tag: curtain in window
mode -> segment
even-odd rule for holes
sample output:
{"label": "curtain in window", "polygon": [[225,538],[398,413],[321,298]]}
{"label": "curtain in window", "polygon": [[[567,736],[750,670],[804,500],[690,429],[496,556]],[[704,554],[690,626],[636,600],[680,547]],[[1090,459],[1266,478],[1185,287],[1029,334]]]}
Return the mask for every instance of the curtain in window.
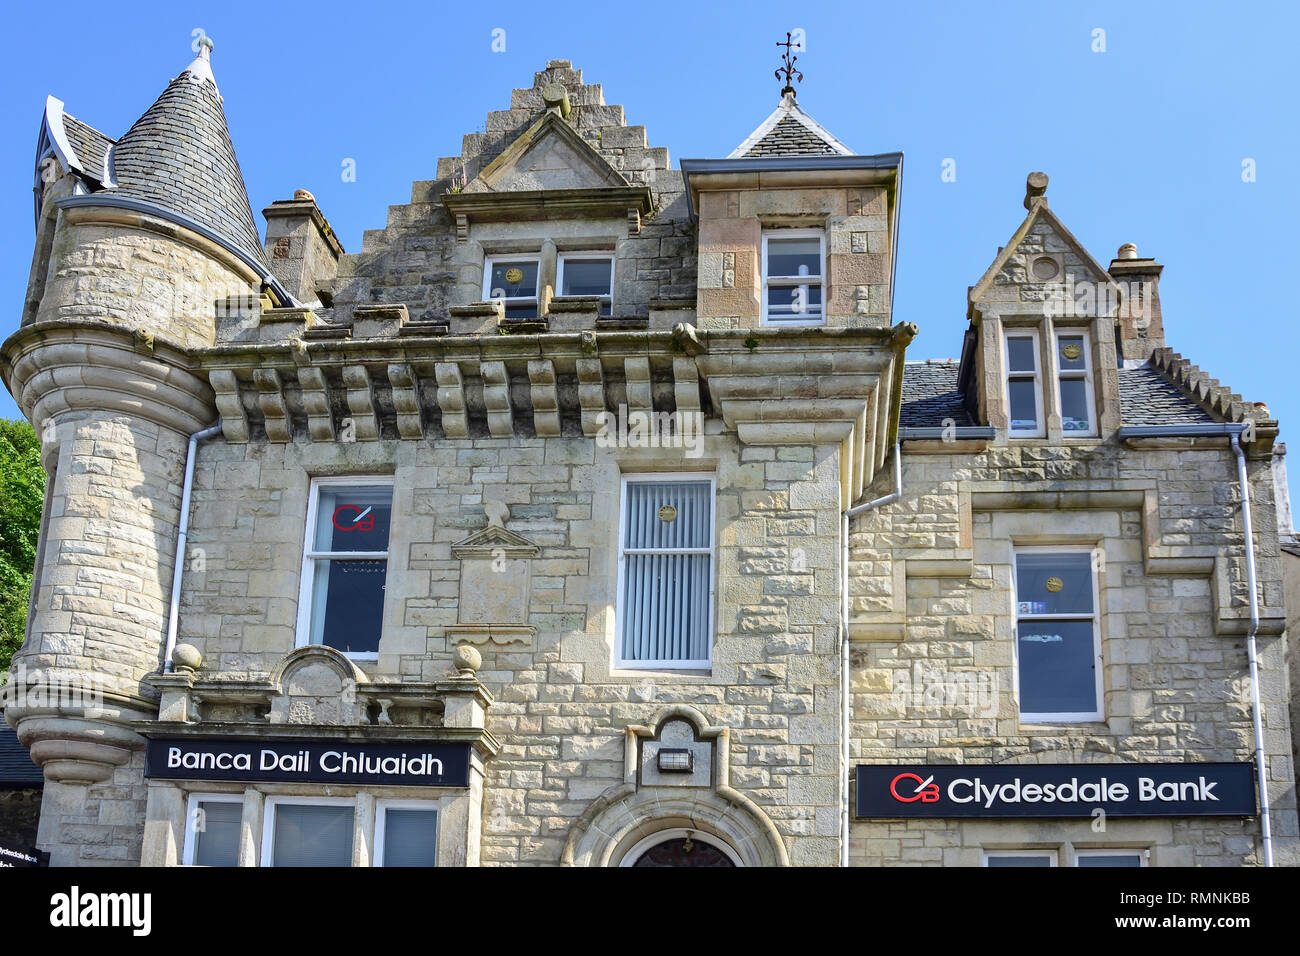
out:
{"label": "curtain in window", "polygon": [[712,505],[709,481],[628,482],[627,512],[624,518],[624,597],[621,658],[630,661],[702,662],[709,659],[710,627],[708,618],[711,577]]}

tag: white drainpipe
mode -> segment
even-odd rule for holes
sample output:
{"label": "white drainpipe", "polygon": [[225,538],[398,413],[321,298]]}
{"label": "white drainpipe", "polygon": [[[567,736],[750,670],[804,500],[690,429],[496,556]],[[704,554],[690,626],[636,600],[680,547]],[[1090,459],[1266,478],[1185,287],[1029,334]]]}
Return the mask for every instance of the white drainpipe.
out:
{"label": "white drainpipe", "polygon": [[895,491],[887,495],[850,508],[842,513],[841,528],[841,663],[842,722],[840,748],[840,776],[841,842],[840,865],[847,868],[849,860],[850,809],[849,800],[849,748],[851,696],[850,691],[850,646],[848,625],[849,609],[848,589],[849,539],[849,520],[854,516],[900,499],[902,492],[901,443],[895,443],[894,454]]}
{"label": "white drainpipe", "polygon": [[221,432],[223,426],[219,423],[189,436],[176,544],[172,564],[173,570],[167,631],[162,665],[164,671],[171,671],[173,667],[171,658],[177,640],[179,607],[188,533],[189,514],[197,448],[199,443]]}
{"label": "white drainpipe", "polygon": [[1231,442],[1237,461],[1241,497],[1250,617],[1247,644],[1253,703],[1253,723],[1260,802],[1261,827],[1265,866],[1273,867],[1273,854],[1268,783],[1262,719],[1263,708],[1258,665],[1256,636],[1259,625],[1259,613],[1252,514],[1245,452],[1241,442],[1243,428],[1239,429]]}

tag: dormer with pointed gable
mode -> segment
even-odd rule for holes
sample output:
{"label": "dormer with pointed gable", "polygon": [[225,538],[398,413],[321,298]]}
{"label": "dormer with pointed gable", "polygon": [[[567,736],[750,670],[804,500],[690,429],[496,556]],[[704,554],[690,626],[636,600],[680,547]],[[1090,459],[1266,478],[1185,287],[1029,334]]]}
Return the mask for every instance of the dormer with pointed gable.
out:
{"label": "dormer with pointed gable", "polygon": [[802,109],[788,86],[777,108],[723,160],[682,160],[692,212],[698,216],[700,249],[697,311],[701,328],[888,327],[892,319],[892,282],[896,255],[897,215],[902,162],[901,153],[859,157]]}
{"label": "dormer with pointed gable", "polygon": [[975,420],[996,427],[998,442],[1027,439],[1040,441],[1101,440],[1122,425],[1115,329],[1124,302],[1122,288],[1047,206],[1047,175],[1036,171],[1027,177],[1026,217],[968,295],[969,328],[958,382]]}
{"label": "dormer with pointed gable", "polygon": [[364,335],[364,322],[353,322],[365,309],[403,307],[411,325],[456,334],[670,327],[694,316],[694,228],[685,213],[680,174],[670,169],[667,149],[649,147],[644,127],[626,125],[622,106],[606,105],[600,84],[588,84],[568,60],[554,60],[535,75],[532,87],[513,91],[511,109],[489,113],[484,130],[464,136],[461,155],[439,159],[436,180],[415,182],[410,205],[391,208],[387,228],[366,233],[362,252],[341,259],[332,321]]}

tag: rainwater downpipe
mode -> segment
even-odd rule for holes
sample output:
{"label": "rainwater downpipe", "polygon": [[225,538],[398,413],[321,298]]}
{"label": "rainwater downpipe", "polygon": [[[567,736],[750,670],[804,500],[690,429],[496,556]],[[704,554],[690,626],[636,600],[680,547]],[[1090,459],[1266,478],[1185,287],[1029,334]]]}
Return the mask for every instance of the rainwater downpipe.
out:
{"label": "rainwater downpipe", "polygon": [[1259,613],[1252,514],[1245,452],[1241,440],[1244,427],[1239,427],[1231,442],[1237,461],[1241,496],[1250,616],[1247,643],[1253,702],[1253,722],[1260,803],[1262,838],[1266,867],[1273,867],[1273,853],[1267,772],[1262,721],[1263,708],[1258,664],[1256,635],[1259,627]]}
{"label": "rainwater downpipe", "polygon": [[1252,715],[1260,807],[1261,832],[1265,867],[1273,867],[1273,854],[1266,756],[1262,719],[1263,709],[1259,674],[1256,636],[1259,625],[1259,611],[1252,513],[1245,451],[1241,439],[1246,426],[1238,424],[1207,424],[1182,426],[1135,426],[1120,429],[1119,437],[1200,437],[1227,436],[1237,460],[1243,527],[1250,618],[1247,636],[1247,645],[1252,696]]}
{"label": "rainwater downpipe", "polygon": [[850,660],[848,581],[849,547],[849,522],[852,517],[898,500],[902,493],[901,442],[896,442],[894,449],[894,491],[888,495],[851,507],[842,513],[841,528],[841,660],[840,674],[841,688],[840,783],[841,835],[840,865],[846,868],[849,864],[850,807],[849,802],[849,744],[851,704],[849,664]]}
{"label": "rainwater downpipe", "polygon": [[221,422],[201,430],[189,436],[184,477],[177,538],[172,564],[173,570],[168,621],[164,651],[163,670],[167,672],[173,671],[172,654],[177,641],[179,609],[187,542],[191,496],[198,444],[222,432]]}

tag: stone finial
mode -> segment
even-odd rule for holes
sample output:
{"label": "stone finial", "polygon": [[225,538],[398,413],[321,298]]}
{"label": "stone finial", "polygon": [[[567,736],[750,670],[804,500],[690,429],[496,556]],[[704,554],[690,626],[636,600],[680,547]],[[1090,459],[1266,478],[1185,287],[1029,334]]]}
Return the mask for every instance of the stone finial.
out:
{"label": "stone finial", "polygon": [[568,119],[572,109],[568,93],[564,86],[558,83],[548,83],[541,91],[544,102],[548,110],[556,113],[563,118]]}
{"label": "stone finial", "polygon": [[202,654],[194,645],[186,643],[179,643],[173,648],[172,661],[175,669],[179,671],[197,671],[202,663]]}
{"label": "stone finial", "polygon": [[305,189],[299,189],[294,192],[294,201],[315,202],[315,197],[311,192]]}
{"label": "stone finial", "polygon": [[490,527],[504,528],[504,523],[509,517],[510,511],[509,507],[506,503],[498,501],[486,500],[483,504],[487,519]]}
{"label": "stone finial", "polygon": [[1036,200],[1045,205],[1047,201],[1045,194],[1049,180],[1047,174],[1039,171],[1035,171],[1028,174],[1026,182],[1026,193],[1024,203],[1025,209],[1032,209]]}
{"label": "stone finial", "polygon": [[1133,260],[1138,258],[1137,246],[1133,243],[1125,243],[1119,247],[1117,254],[1117,258],[1121,260]]}
{"label": "stone finial", "polygon": [[482,658],[480,653],[473,645],[461,644],[456,646],[453,652],[453,663],[461,677],[473,677],[482,664]]}
{"label": "stone finial", "polygon": [[215,45],[211,37],[204,34],[198,39],[199,55],[206,58],[209,56]]}

